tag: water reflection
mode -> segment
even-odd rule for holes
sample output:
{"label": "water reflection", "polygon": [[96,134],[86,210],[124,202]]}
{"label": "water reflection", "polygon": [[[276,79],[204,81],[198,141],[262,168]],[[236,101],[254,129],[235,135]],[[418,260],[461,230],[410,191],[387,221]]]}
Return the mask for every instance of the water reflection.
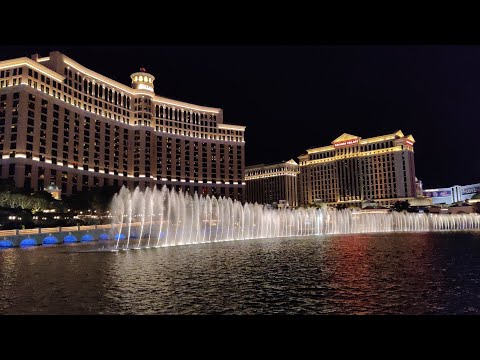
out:
{"label": "water reflection", "polygon": [[305,238],[250,240],[239,242],[211,243],[113,253],[72,253],[72,250],[95,248],[98,244],[73,244],[48,248],[22,249],[11,249],[0,252],[0,309],[2,314],[18,313],[86,314],[368,314],[478,313],[478,291],[480,287],[480,235],[476,233],[450,233],[436,234],[411,234],[326,236]]}

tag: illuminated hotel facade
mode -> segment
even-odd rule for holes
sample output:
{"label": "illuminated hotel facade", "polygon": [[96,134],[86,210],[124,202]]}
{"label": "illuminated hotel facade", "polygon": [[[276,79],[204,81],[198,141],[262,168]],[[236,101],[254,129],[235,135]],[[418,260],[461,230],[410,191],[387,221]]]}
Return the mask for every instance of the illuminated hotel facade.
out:
{"label": "illuminated hotel facade", "polygon": [[298,207],[297,195],[298,191],[297,185],[298,165],[293,159],[288,161],[269,165],[259,164],[261,165],[246,166],[245,171],[246,191],[245,200],[250,203],[269,204],[277,203],[281,207],[285,206],[292,207]]}
{"label": "illuminated hotel facade", "polygon": [[415,168],[414,161],[414,145],[415,141],[412,135],[406,136],[400,131],[390,134],[364,139],[354,135],[344,134],[337,138],[328,146],[308,149],[306,154],[299,156],[299,201],[300,205],[319,203],[357,205],[366,200],[372,200],[382,205],[390,205],[394,202],[416,198]]}
{"label": "illuminated hotel facade", "polygon": [[131,88],[88,69],[59,52],[51,52],[48,57],[40,58],[36,55],[0,62],[0,177],[13,179],[17,187],[41,191],[54,182],[67,195],[96,186],[137,186],[141,188],[165,185],[186,191],[243,199],[245,183],[244,175],[245,127],[223,123],[223,109],[195,105],[158,96],[154,92],[154,77],[143,69],[131,75]]}

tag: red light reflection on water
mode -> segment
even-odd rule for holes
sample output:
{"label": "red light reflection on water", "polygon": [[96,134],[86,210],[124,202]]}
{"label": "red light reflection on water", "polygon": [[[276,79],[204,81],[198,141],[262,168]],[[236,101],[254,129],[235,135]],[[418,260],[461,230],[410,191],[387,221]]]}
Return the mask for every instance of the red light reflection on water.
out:
{"label": "red light reflection on water", "polygon": [[424,313],[430,310],[423,305],[423,297],[428,295],[429,289],[433,286],[437,291],[443,282],[444,274],[432,268],[431,264],[434,248],[429,240],[432,234],[399,234],[371,235],[363,234],[342,236],[342,241],[332,242],[332,246],[328,248],[328,256],[332,261],[335,270],[330,278],[330,285],[334,290],[339,312],[342,313],[342,309],[359,309],[355,314],[377,313],[381,303],[382,313],[390,313],[387,309],[391,308],[391,313],[408,312],[413,314]]}

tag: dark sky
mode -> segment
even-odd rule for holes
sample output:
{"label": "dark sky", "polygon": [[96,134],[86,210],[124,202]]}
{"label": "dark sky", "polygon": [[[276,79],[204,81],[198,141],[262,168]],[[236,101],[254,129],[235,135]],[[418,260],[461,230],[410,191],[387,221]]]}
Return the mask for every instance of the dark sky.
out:
{"label": "dark sky", "polygon": [[327,145],[338,136],[345,132],[366,138],[402,130],[405,135],[412,134],[416,140],[415,149],[416,173],[426,188],[468,184],[480,182],[480,46],[437,45],[305,46],[150,46],[134,47],[128,46],[78,47],[34,45],[30,46],[2,46],[0,54],[1,60],[38,53],[45,57],[50,50],[59,50],[85,66],[129,86],[129,75],[143,66],[155,76],[156,94],[196,104],[223,108],[225,122],[246,126],[246,164],[269,163],[295,158],[310,147]]}

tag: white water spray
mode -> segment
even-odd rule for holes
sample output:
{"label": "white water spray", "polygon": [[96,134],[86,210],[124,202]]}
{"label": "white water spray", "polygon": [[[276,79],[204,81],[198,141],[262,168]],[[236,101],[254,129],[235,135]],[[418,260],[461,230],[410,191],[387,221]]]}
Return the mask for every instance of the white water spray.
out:
{"label": "white water spray", "polygon": [[[142,192],[138,188],[132,192],[124,187],[113,198],[111,206],[113,230],[116,235],[116,249],[129,248],[131,234],[138,236],[138,248],[142,243],[142,239],[149,239],[146,248],[150,247],[150,238],[157,236],[156,247],[263,238],[273,238],[338,234],[380,233],[397,232],[421,232],[463,230],[480,230],[480,214],[436,214],[414,213],[364,213],[350,209],[340,210],[329,208],[270,209],[262,205],[246,203],[242,204],[229,198],[192,195],[181,192],[169,191],[165,186],[160,190],[155,187]],[[122,245],[120,235],[126,227],[126,245]]]}

